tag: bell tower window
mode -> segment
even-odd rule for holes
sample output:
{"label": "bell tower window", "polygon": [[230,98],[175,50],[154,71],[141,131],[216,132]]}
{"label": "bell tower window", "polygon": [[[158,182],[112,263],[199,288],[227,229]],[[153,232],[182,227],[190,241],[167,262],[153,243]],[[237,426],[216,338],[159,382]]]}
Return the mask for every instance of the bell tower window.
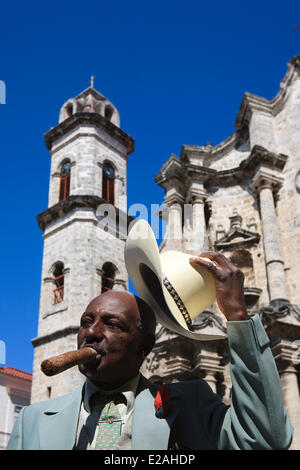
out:
{"label": "bell tower window", "polygon": [[113,205],[115,200],[114,193],[115,171],[116,170],[108,163],[104,163],[103,168],[103,177],[102,196],[105,201]]}
{"label": "bell tower window", "polygon": [[55,305],[62,302],[64,297],[64,272],[63,274],[64,267],[63,263],[59,262],[55,265],[53,272],[54,283],[53,298],[53,305]]}
{"label": "bell tower window", "polygon": [[106,106],[105,111],[105,118],[109,120],[110,122],[113,114],[113,111],[111,107],[110,106]]}
{"label": "bell tower window", "polygon": [[111,263],[109,262],[105,262],[102,268],[102,288],[101,293],[103,293],[109,290],[112,290],[114,285],[116,272],[117,270],[115,266]]}
{"label": "bell tower window", "polygon": [[68,161],[62,165],[60,173],[60,180],[59,197],[59,201],[65,199],[69,196],[70,188],[70,171],[71,163],[72,162]]}
{"label": "bell tower window", "polygon": [[67,117],[69,117],[73,115],[73,107],[72,103],[68,103],[66,106],[66,113]]}

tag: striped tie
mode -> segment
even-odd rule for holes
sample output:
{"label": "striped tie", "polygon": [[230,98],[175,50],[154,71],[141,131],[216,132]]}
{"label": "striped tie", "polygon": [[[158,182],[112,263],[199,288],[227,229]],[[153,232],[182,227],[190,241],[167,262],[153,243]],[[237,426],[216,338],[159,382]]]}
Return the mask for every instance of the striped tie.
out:
{"label": "striped tie", "polygon": [[105,405],[102,411],[97,425],[98,431],[97,438],[96,436],[95,450],[114,450],[120,436],[121,428],[121,423],[122,423],[120,414],[114,400],[112,400]]}

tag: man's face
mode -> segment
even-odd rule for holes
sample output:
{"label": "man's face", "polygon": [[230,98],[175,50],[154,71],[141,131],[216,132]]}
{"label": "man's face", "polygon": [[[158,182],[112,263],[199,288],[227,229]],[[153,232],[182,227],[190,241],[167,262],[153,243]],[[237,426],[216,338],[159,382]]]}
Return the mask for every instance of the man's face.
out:
{"label": "man's face", "polygon": [[128,293],[108,291],[100,296],[96,297],[87,307],[81,318],[80,327],[78,334],[78,348],[88,346],[92,346],[98,353],[96,357],[87,363],[80,365],[79,368],[80,372],[104,389],[111,389],[116,388],[134,377],[138,372],[145,355],[142,331],[138,328],[139,316],[139,312],[135,298]]}

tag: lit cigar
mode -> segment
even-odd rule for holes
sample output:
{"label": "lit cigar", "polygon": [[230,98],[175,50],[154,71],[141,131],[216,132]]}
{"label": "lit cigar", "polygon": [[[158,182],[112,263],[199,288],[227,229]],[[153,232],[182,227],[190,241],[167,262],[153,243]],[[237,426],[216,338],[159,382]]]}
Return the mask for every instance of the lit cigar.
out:
{"label": "lit cigar", "polygon": [[97,355],[97,351],[89,347],[85,347],[78,350],[70,351],[57,356],[52,357],[43,361],[41,364],[41,369],[44,374],[48,376],[52,376],[60,373],[70,368],[83,363],[87,362]]}

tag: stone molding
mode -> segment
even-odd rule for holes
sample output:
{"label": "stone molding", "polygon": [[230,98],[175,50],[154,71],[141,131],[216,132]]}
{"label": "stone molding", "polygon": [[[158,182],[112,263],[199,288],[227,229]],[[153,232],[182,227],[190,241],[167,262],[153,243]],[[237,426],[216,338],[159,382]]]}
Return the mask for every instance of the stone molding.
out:
{"label": "stone molding", "polygon": [[182,178],[184,171],[184,166],[177,156],[172,153],[169,159],[165,163],[157,174],[154,179],[155,182],[166,190],[174,183],[183,182]]}
{"label": "stone molding", "polygon": [[258,112],[262,114],[268,115],[271,117],[277,115],[282,109],[287,100],[289,88],[297,73],[297,69],[300,65],[300,55],[297,55],[289,61],[287,71],[280,84],[280,89],[274,98],[270,100],[261,97],[250,93],[245,93],[236,118],[235,125],[238,129],[242,129],[248,126],[253,112]]}
{"label": "stone molding", "polygon": [[272,171],[268,168],[260,167],[256,173],[254,177],[252,182],[251,187],[255,192],[259,193],[263,189],[267,187],[274,191],[275,193],[279,191],[284,181],[282,177]]}
{"label": "stone molding", "polygon": [[[272,352],[275,359],[280,373],[287,370],[288,367],[294,367],[293,362],[293,357],[295,353],[295,348],[292,342],[288,340],[281,339],[272,349]],[[296,368],[289,370],[297,374]]]}
{"label": "stone molding", "polygon": [[193,375],[199,375],[200,372],[211,373],[214,377],[218,373],[223,373],[224,368],[221,364],[222,359],[216,352],[212,353],[203,349],[202,348],[195,360],[196,364],[193,370]]}
{"label": "stone molding", "polygon": [[37,215],[37,219],[40,229],[44,231],[47,226],[52,222],[57,219],[62,217],[70,212],[76,208],[91,208],[96,210],[99,205],[106,202],[104,199],[97,196],[81,195],[76,196],[69,196],[61,201],[52,206],[41,213]]}
{"label": "stone molding", "polygon": [[57,308],[50,311],[40,317],[44,320],[50,316],[60,313],[64,313],[63,312],[68,310],[68,307],[61,304],[60,302],[60,307],[57,307]]}
{"label": "stone molding", "polygon": [[188,162],[190,157],[198,159],[200,165],[205,165],[206,161],[210,160],[214,158],[219,158],[246,142],[249,137],[249,123],[253,110],[262,113],[271,117],[277,115],[282,109],[288,98],[289,87],[297,75],[297,70],[300,66],[300,55],[297,55],[288,62],[287,67],[287,71],[280,84],[280,88],[277,94],[272,100],[268,100],[257,95],[246,92],[244,95],[234,124],[237,129],[234,133],[215,146],[213,146],[209,143],[203,146],[189,145],[182,145],[180,157],[183,163]]}
{"label": "stone molding", "polygon": [[291,304],[288,300],[284,299],[273,299],[269,305],[261,307],[258,313],[259,313],[263,324],[266,328],[273,325],[277,321],[284,317],[292,316],[299,321],[299,327],[300,325],[300,310],[297,305]]}
{"label": "stone molding", "polygon": [[197,331],[210,326],[215,326],[224,333],[228,332],[227,331],[222,322],[221,319],[212,312],[208,310],[204,310],[193,322],[191,328],[192,331],[197,332]]}
{"label": "stone molding", "polygon": [[[37,215],[37,220],[40,228],[43,232],[47,226],[54,221],[64,216],[69,213],[75,209],[86,208],[90,208],[96,211],[99,205],[104,204],[108,204],[106,200],[97,196],[87,195],[72,195],[74,196],[69,196],[65,199],[59,202]],[[118,221],[122,212],[123,216],[123,212],[118,208],[114,206],[116,213],[116,217]],[[126,214],[127,225],[135,219],[127,214]],[[126,220],[124,216],[122,220]]]}
{"label": "stone molding", "polygon": [[165,195],[164,204],[168,207],[169,211],[172,206],[177,204],[182,205],[184,202],[184,197],[179,193],[175,193],[175,192],[171,194],[166,196]]}
{"label": "stone molding", "polygon": [[[163,166],[153,181],[165,189],[170,186],[175,173],[178,181],[187,181],[188,178],[193,178],[204,183],[207,189],[209,185],[227,185],[232,183],[236,184],[240,184],[244,181],[250,181],[253,177],[258,167],[262,165],[272,168],[273,170],[282,171],[289,156],[282,154],[278,154],[269,151],[265,148],[256,144],[252,149],[248,157],[241,162],[238,167],[224,170],[217,170],[207,167],[188,164],[184,165],[176,156],[172,155],[172,164]],[[176,167],[176,173],[175,170],[175,162],[174,158],[177,158]],[[169,159],[167,163],[171,160]]]}
{"label": "stone molding", "polygon": [[51,151],[53,143],[67,133],[79,126],[86,125],[93,125],[103,130],[122,144],[127,150],[128,155],[134,151],[134,139],[125,132],[99,114],[86,112],[79,112],[66,119],[56,126],[48,131],[44,136],[47,149]]}
{"label": "stone molding", "polygon": [[240,227],[232,227],[228,232],[224,234],[224,236],[215,242],[215,247],[219,250],[225,250],[236,249],[242,247],[247,247],[258,244],[260,239],[260,235],[258,233],[243,229]]}
{"label": "stone molding", "polygon": [[198,181],[197,180],[195,181],[191,181],[188,191],[187,190],[186,202],[189,202],[193,204],[196,203],[205,203],[208,197],[208,195],[202,184],[199,185]]}
{"label": "stone molding", "polygon": [[43,336],[37,337],[31,340],[33,347],[37,347],[42,345],[73,334],[73,335],[78,333],[79,327],[80,326],[69,326],[65,328],[60,330],[57,330],[52,333]]}

